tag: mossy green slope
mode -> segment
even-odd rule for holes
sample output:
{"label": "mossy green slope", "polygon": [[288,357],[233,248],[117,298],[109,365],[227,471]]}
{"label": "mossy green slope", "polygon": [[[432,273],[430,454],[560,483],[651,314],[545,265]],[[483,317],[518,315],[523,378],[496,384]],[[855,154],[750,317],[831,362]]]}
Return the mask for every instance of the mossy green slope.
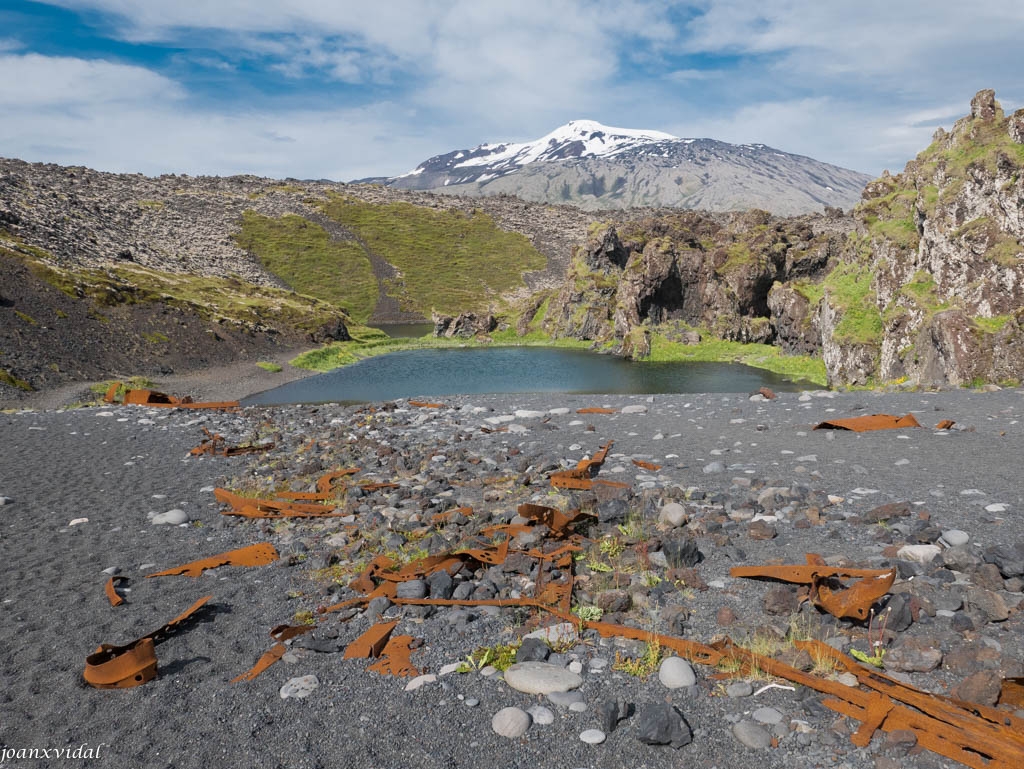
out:
{"label": "mossy green slope", "polygon": [[378,287],[370,261],[357,241],[333,241],[322,227],[300,216],[288,214],[276,219],[248,211],[243,214],[242,231],[234,236],[239,246],[255,254],[264,268],[281,279],[298,293],[315,297],[344,310],[357,322],[364,322],[370,317],[377,300]]}
{"label": "mossy green slope", "polygon": [[403,310],[418,311],[429,318],[431,310],[451,314],[469,310],[497,310],[502,304],[501,296],[525,286],[523,272],[544,269],[546,261],[525,236],[500,229],[491,217],[479,211],[470,215],[454,210],[440,211],[404,203],[375,204],[334,194],[320,206],[327,216],[354,232],[373,252],[395,267],[401,274],[388,286],[388,293],[398,299]]}

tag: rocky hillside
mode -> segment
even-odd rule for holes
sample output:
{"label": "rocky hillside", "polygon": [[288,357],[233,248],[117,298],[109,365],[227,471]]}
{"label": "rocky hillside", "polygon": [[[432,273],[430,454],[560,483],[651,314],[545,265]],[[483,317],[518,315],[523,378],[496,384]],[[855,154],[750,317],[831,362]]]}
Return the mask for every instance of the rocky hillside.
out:
{"label": "rocky hillside", "polygon": [[574,121],[531,143],[487,144],[471,149],[453,151],[431,158],[407,174],[383,181],[392,187],[481,196],[508,194],[530,201],[575,205],[587,210],[662,207],[719,211],[764,209],[781,216],[823,211],[826,206],[849,208],[856,202],[870,176],[758,144],[736,145],[710,139],[682,139],[658,132],[611,128],[592,121]]}
{"label": "rocky hillside", "polygon": [[594,340],[597,346],[636,356],[645,355],[658,340],[696,341],[702,337],[770,342],[791,353],[821,353],[831,384],[862,384],[901,380],[925,384],[963,385],[976,382],[1020,382],[1024,372],[1024,109],[1006,118],[990,90],[981,92],[973,99],[971,115],[958,121],[949,134],[939,129],[934,142],[897,176],[887,174],[869,184],[851,217],[830,209],[826,215],[781,219],[759,211],[723,216],[683,214],[609,223],[593,228],[576,255],[566,283],[546,304],[539,300],[528,308],[521,327],[539,324],[555,335]]}
{"label": "rocky hillside", "polygon": [[104,377],[114,373],[153,374],[256,356],[336,337],[352,324],[425,320],[433,311],[493,310],[563,278],[571,244],[581,238],[591,217],[571,207],[541,206],[504,197],[482,201],[369,186],[240,177],[223,178],[108,174],[86,169],[0,160],[0,385],[7,397],[19,387],[50,387],[72,380]]}
{"label": "rocky hillside", "polygon": [[833,382],[863,382],[871,378],[962,385],[977,381],[1020,381],[1024,375],[1024,109],[1005,117],[991,90],[983,90],[972,99],[970,115],[959,120],[949,133],[939,128],[932,144],[895,176],[886,175],[867,186],[856,212],[857,233],[851,238],[838,269],[858,278],[864,290],[847,299],[833,292],[824,297],[816,312],[824,344],[823,352]]}

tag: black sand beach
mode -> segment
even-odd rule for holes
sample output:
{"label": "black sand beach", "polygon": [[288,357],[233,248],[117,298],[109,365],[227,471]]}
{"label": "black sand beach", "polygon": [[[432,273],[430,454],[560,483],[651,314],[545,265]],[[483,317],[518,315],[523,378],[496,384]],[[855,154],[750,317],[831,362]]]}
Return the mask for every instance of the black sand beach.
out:
{"label": "black sand beach", "polygon": [[[397,482],[399,490],[349,495],[346,508],[359,528],[404,536],[432,513],[465,504],[490,522],[507,522],[521,501],[566,508],[581,497],[550,491],[546,470],[569,465],[615,441],[600,477],[629,483],[626,507],[641,512],[648,539],[694,538],[702,555],[693,585],[664,584],[665,567],[629,578],[632,607],[625,620],[705,642],[719,636],[750,639],[760,627],[786,628],[790,615],[768,611],[764,598],[777,584],[729,577],[731,566],[803,562],[810,551],[843,565],[901,569],[894,591],[914,598],[914,622],[886,639],[891,654],[912,642],[940,651],[944,661],[929,671],[893,671],[921,689],[947,695],[976,672],[1022,675],[1021,579],[992,573],[995,550],[1024,541],[1024,497],[1019,464],[1024,446],[1024,391],[786,393],[766,402],[743,395],[447,397],[442,409],[311,406],[209,413],[124,406],[0,413],[0,617],[0,746],[8,750],[99,748],[89,765],[116,767],[671,767],[848,767],[852,769],[926,768],[961,765],[881,732],[863,749],[849,741],[858,724],[825,708],[813,690],[772,688],[746,696],[698,665],[695,685],[675,689],[613,669],[616,658],[638,653],[636,648],[588,635],[560,652],[555,663],[582,667],[581,706],[572,708],[512,689],[496,674],[440,672],[482,646],[510,642],[532,628],[530,613],[509,609],[419,611],[391,606],[399,631],[422,640],[412,664],[438,678],[406,692],[407,680],[366,671],[367,660],[345,660],[340,650],[372,624],[369,616],[316,615],[316,609],[356,594],[310,575],[350,558],[357,536],[340,521],[260,521],[224,516],[211,491],[215,486],[266,488],[356,463],[365,479]],[[213,597],[196,622],[158,646],[159,677],[134,689],[97,691],[81,681],[85,658],[101,643],[122,644],[152,631],[207,594]],[[269,567],[220,567],[201,576],[145,579],[146,574],[256,542],[272,542],[283,558]],[[313,634],[326,652],[297,647],[253,681],[230,684],[274,644],[268,630],[297,616],[319,620]],[[693,742],[678,749],[637,740],[641,711],[667,701],[693,729]],[[913,412],[923,427],[862,434],[811,429],[820,420],[867,414]],[[268,454],[232,458],[188,456],[207,427],[232,443],[276,441]],[[555,716],[511,740],[494,732],[490,719],[502,708],[539,706]],[[865,628],[794,604],[795,611],[835,646],[862,644]],[[949,531],[965,532],[968,544],[941,550],[930,564],[915,564],[894,554],[903,544],[930,544]],[[599,745],[581,742],[580,733],[600,726],[600,707],[621,700],[636,707]],[[486,572],[466,578],[503,596],[523,586],[522,575]],[[112,608],[102,589],[112,567],[128,578],[127,604]],[[773,747],[749,748],[735,736],[735,725],[751,721],[775,741]],[[187,391],[212,400],[244,395],[245,384],[210,382]],[[279,692],[289,679],[311,675],[320,683],[307,697],[283,699]],[[669,501],[684,505],[688,521],[677,528],[658,520]],[[191,518],[185,525],[153,525],[147,515],[176,509]],[[67,766],[77,759],[19,759],[16,753],[0,765]],[[883,504],[906,502],[905,514],[876,520],[869,514]],[[579,564],[585,592],[595,599],[600,574]],[[634,413],[576,415],[587,406],[634,407]],[[591,536],[616,532],[612,514]],[[768,523],[753,527],[757,499]],[[633,458],[662,465],[656,472],[637,467]],[[933,429],[944,418],[957,422],[950,430]]]}

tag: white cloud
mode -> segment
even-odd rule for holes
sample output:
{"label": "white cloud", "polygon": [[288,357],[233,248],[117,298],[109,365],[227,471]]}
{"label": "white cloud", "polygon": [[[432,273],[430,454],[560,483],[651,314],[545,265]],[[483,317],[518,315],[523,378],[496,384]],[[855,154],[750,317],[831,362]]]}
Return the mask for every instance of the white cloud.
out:
{"label": "white cloud", "polygon": [[27,109],[53,108],[58,109],[80,108],[99,109],[118,103],[127,104],[142,100],[161,99],[176,100],[184,97],[184,89],[174,82],[145,68],[99,60],[91,61],[66,57],[49,57],[32,53],[21,55],[0,55],[0,106],[18,110],[18,114]]}
{"label": "white cloud", "polygon": [[23,48],[23,44],[18,40],[13,38],[0,38],[0,53],[2,53],[19,50]]}
{"label": "white cloud", "polygon": [[0,56],[0,112],[17,113],[17,120],[0,120],[0,144],[4,155],[34,161],[87,166],[114,172],[217,174],[252,173],[274,177],[331,178],[339,180],[404,172],[428,156],[443,138],[418,136],[407,127],[413,124],[405,107],[385,103],[366,108],[236,112],[225,113],[189,108],[178,83],[138,67],[70,58],[49,58],[33,54],[22,56]]}

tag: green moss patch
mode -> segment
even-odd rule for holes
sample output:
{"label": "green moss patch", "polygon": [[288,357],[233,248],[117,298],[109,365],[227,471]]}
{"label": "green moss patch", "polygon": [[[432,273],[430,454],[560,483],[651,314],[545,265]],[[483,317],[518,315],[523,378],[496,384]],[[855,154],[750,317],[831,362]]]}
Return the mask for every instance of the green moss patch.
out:
{"label": "green moss patch", "polygon": [[375,253],[398,269],[401,275],[388,292],[399,299],[405,309],[417,311],[429,317],[431,310],[452,314],[467,310],[493,310],[501,295],[524,286],[523,272],[544,269],[546,260],[523,235],[501,230],[490,216],[478,211],[470,215],[455,210],[441,211],[415,206],[404,202],[376,205],[334,194],[321,205],[325,214],[353,231]]}
{"label": "green moss patch", "polygon": [[4,369],[0,369],[0,383],[28,392],[30,392],[34,389],[28,382],[17,377]]}
{"label": "green moss patch", "polygon": [[268,271],[280,278],[297,292],[315,297],[345,310],[357,321],[364,322],[371,315],[377,300],[378,288],[369,259],[357,241],[333,241],[323,228],[299,216],[289,214],[277,219],[267,217],[248,211],[243,216],[242,231],[234,237],[239,246],[254,253]]}
{"label": "green moss patch", "polygon": [[748,344],[711,338],[707,338],[696,344],[691,345],[668,340],[660,333],[651,333],[651,353],[648,360],[656,362],[674,362],[679,361],[739,363],[772,372],[795,380],[804,381],[825,387],[827,380],[824,362],[819,358],[808,356],[786,356],[776,347],[764,344]]}
{"label": "green moss patch", "polygon": [[837,266],[828,276],[824,282],[825,289],[833,305],[839,310],[841,317],[834,331],[833,337],[838,343],[861,344],[879,344],[882,336],[882,318],[877,305],[877,295],[871,285],[874,277],[873,271],[865,265],[844,263]]}

